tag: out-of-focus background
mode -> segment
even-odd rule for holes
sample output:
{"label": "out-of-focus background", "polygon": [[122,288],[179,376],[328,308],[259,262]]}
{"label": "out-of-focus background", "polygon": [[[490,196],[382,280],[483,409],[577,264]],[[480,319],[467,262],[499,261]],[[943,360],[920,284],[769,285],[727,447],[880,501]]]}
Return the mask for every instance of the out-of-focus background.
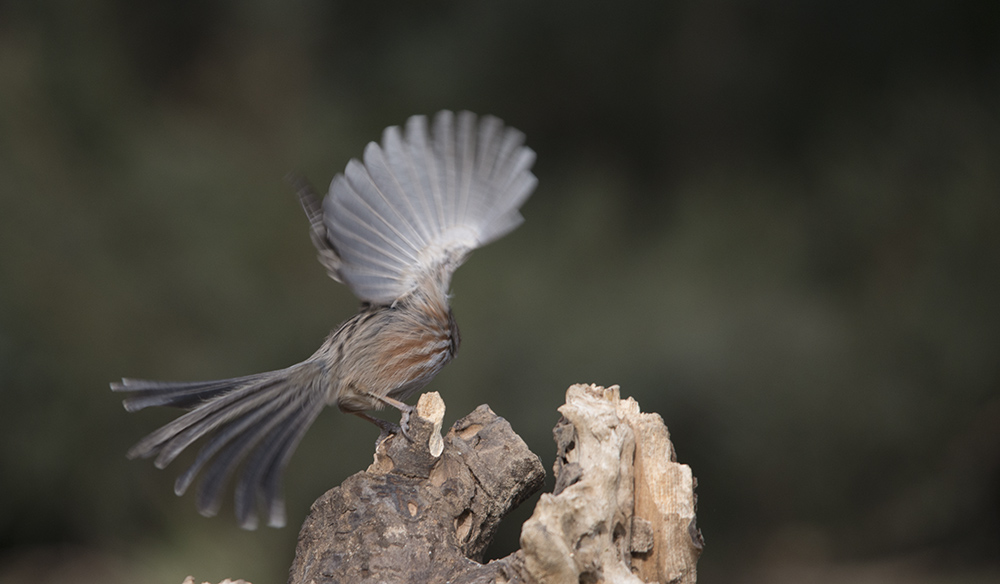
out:
{"label": "out-of-focus background", "polygon": [[[1000,548],[1000,2],[659,2],[153,2],[41,0],[0,5],[0,582],[180,582],[188,573],[210,580],[241,576],[259,584],[284,581],[302,519],[313,499],[369,464],[376,428],[327,410],[306,437],[285,478],[290,527],[249,532],[238,530],[228,504],[214,520],[197,515],[191,496],[175,498],[171,485],[190,455],[163,471],[123,456],[132,443],[176,414],[169,410],[126,414],[106,384],[117,378],[212,379],[283,367],[309,356],[333,327],[356,311],[356,299],[325,276],[307,236],[307,223],[283,176],[298,170],[322,187],[387,126],[446,108],[496,114],[528,135],[540,181],[519,231],[473,255],[454,280],[454,307],[464,334],[461,355],[431,384],[449,404],[448,424],[484,402],[506,418],[550,468],[553,457],[552,429],[565,388],[576,381],[616,385],[667,421],[679,455],[699,477],[699,522],[708,543],[700,564],[703,582],[999,582]],[[502,532],[492,556],[512,551],[529,504]]]}

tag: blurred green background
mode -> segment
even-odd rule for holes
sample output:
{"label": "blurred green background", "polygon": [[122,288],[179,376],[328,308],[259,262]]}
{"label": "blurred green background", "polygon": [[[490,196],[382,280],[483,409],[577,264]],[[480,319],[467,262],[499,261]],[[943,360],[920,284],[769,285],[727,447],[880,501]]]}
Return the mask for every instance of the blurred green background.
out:
{"label": "blurred green background", "polygon": [[[175,498],[171,485],[190,455],[164,471],[123,456],[129,445],[176,414],[166,409],[127,415],[106,384],[118,378],[211,379],[285,367],[310,355],[332,327],[355,312],[357,300],[325,276],[308,238],[306,221],[283,176],[295,169],[322,187],[387,126],[446,108],[496,114],[528,135],[540,183],[518,232],[474,254],[454,278],[454,307],[464,334],[461,354],[431,385],[449,404],[447,425],[483,402],[505,417],[551,468],[551,430],[566,387],[578,381],[615,385],[666,420],[680,456],[699,477],[699,522],[708,542],[700,567],[703,582],[999,582],[1000,565],[1000,2],[714,1],[703,2],[165,2],[14,0],[0,8],[0,582],[179,582],[189,573],[212,581],[239,576],[260,584],[285,581],[300,524],[311,501],[369,463],[376,429],[354,418],[325,411],[292,460],[285,480],[290,527],[241,532],[228,505],[214,520],[198,516],[191,496]],[[504,529],[493,556],[516,549],[520,516]]]}

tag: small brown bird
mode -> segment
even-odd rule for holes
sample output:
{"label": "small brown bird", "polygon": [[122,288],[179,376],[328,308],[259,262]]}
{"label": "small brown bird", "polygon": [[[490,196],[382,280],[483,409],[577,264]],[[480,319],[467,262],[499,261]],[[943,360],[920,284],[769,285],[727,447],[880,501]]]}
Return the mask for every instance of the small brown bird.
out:
{"label": "small brown bird", "polygon": [[[128,453],[128,458],[155,458],[155,465],[162,469],[196,440],[207,438],[190,468],[175,481],[175,493],[183,495],[203,468],[196,504],[202,515],[214,516],[220,507],[222,489],[239,467],[234,504],[241,527],[256,529],[258,503],[263,506],[268,525],[280,528],[286,522],[280,477],[296,446],[324,406],[331,405],[376,423],[384,434],[403,430],[412,407],[401,401],[425,386],[454,356],[461,338],[447,298],[451,276],[472,250],[504,236],[523,222],[519,210],[538,182],[530,170],[536,155],[524,145],[524,135],[494,117],[444,111],[435,116],[430,130],[426,116],[411,116],[404,130],[391,126],[384,131],[381,146],[372,142],[365,149],[363,163],[353,159],[334,179],[323,202],[300,180],[297,192],[311,224],[311,237],[331,278],[347,285],[362,302],[361,311],[338,327],[311,358],[285,369],[217,381],[165,382],[128,379],[110,385],[113,391],[133,393],[122,402],[129,412],[152,406],[173,406],[190,410],[141,440]],[[401,427],[364,413],[390,405],[402,411]]]}

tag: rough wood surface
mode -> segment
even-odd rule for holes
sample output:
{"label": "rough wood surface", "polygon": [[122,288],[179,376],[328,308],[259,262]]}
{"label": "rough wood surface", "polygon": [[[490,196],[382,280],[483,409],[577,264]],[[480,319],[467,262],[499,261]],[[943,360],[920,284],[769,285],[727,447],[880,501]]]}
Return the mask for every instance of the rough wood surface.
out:
{"label": "rough wood surface", "polygon": [[411,416],[409,430],[412,442],[401,436],[392,436],[378,446],[374,462],[368,470],[352,476],[315,502],[300,533],[289,582],[302,584],[390,582],[464,582],[519,581],[520,566],[515,556],[485,565],[478,564],[503,515],[541,487],[545,475],[540,461],[511,429],[508,423],[483,405],[454,424],[437,449],[444,406],[436,393],[422,395],[415,415]]}
{"label": "rough wood surface", "polygon": [[566,403],[558,409],[563,415],[555,430],[557,447],[556,484],[553,494],[542,495],[531,518],[522,527],[521,545],[527,571],[534,582],[560,583],[595,582],[635,583],[646,582],[694,583],[696,579],[696,561],[704,543],[695,525],[695,483],[689,466],[677,464],[664,422],[658,414],[642,414],[634,399],[620,399],[618,386],[607,388],[591,385],[574,385],[567,390]]}
{"label": "rough wood surface", "polygon": [[297,584],[427,582],[486,583],[696,582],[696,562],[703,543],[695,524],[695,481],[688,466],[677,464],[665,425],[657,414],[642,414],[634,399],[620,399],[618,387],[570,386],[560,420],[554,431],[557,447],[555,492],[542,495],[531,518],[522,526],[521,551],[487,564],[479,563],[503,515],[540,488],[545,475],[540,462],[504,420],[483,405],[454,424],[443,440],[439,434],[445,406],[436,393],[422,395],[408,428],[412,442],[401,436],[392,436],[377,446],[374,464],[316,500],[301,530],[289,582]]}

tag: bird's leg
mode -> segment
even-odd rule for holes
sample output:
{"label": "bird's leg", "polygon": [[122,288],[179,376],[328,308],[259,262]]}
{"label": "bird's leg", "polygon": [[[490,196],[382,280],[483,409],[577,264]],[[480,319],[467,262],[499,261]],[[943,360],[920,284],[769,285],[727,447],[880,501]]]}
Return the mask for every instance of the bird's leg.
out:
{"label": "bird's leg", "polygon": [[408,432],[409,419],[411,414],[415,411],[414,407],[393,398],[386,396],[373,395],[374,398],[385,404],[393,407],[397,409],[401,412],[400,422],[398,427],[401,433],[408,441],[413,442]]}
{"label": "bird's leg", "polygon": [[364,412],[349,412],[354,415],[367,421],[377,426],[380,430],[380,434],[375,443],[376,447],[390,435],[399,434],[406,436],[406,432],[399,425],[392,422],[371,416]]}

